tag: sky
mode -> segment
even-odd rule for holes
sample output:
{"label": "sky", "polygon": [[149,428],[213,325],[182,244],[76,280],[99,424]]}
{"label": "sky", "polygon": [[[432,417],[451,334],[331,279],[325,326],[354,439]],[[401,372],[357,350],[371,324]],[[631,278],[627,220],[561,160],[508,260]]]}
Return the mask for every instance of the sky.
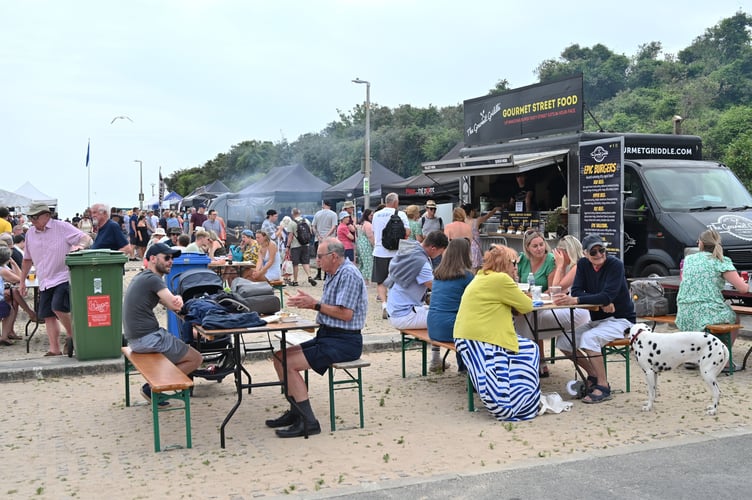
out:
{"label": "sky", "polygon": [[[447,1],[441,0],[296,0],[259,2],[251,0],[65,0],[0,0],[0,162],[3,172],[0,188],[13,192],[27,181],[59,201],[60,217],[70,217],[96,201],[119,207],[137,206],[141,184],[146,200],[157,194],[159,169],[165,176],[181,169],[199,166],[244,140],[295,141],[300,135],[318,132],[365,100],[365,86],[350,82],[357,77],[370,82],[371,102],[383,106],[447,107],[487,93],[499,80],[507,79],[512,89],[536,83],[535,68],[545,60],[558,58],[563,49],[575,43],[587,48],[600,43],[617,53],[633,56],[641,45],[658,40],[666,53],[675,54],[715,24],[741,10],[741,0],[687,3],[634,0],[623,4],[585,0],[570,2],[539,0],[531,3],[506,0]],[[91,141],[89,168],[86,164],[87,141]]]}

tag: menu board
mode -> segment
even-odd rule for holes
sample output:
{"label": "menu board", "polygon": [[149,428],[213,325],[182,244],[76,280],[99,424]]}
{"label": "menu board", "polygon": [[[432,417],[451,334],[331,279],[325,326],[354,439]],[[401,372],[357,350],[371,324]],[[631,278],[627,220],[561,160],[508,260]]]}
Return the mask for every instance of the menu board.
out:
{"label": "menu board", "polygon": [[581,208],[580,216],[581,239],[588,234],[599,234],[606,244],[609,254],[621,259],[623,252],[622,208],[623,164],[623,137],[619,137],[580,143],[579,150],[580,163],[579,167]]}

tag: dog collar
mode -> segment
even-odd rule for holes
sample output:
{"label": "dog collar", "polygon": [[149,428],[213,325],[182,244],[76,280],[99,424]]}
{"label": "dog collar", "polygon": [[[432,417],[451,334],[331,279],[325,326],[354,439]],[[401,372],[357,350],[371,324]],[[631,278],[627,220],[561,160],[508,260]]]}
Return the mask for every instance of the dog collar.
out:
{"label": "dog collar", "polygon": [[646,330],[640,330],[631,338],[630,342],[630,346],[632,346],[642,332]]}

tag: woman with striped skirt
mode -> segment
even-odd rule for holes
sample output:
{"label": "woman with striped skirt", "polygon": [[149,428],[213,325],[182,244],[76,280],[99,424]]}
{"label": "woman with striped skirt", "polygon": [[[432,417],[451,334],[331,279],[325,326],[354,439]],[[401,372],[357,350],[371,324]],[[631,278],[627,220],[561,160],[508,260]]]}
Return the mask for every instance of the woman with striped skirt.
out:
{"label": "woman with striped skirt", "polygon": [[538,370],[539,358],[539,348],[533,341],[517,336],[512,319],[512,309],[523,314],[532,311],[532,300],[517,287],[517,253],[509,247],[497,245],[485,253],[483,266],[463,294],[454,328],[455,343],[474,386],[486,408],[499,420],[512,421],[533,419],[537,414],[541,396]]}

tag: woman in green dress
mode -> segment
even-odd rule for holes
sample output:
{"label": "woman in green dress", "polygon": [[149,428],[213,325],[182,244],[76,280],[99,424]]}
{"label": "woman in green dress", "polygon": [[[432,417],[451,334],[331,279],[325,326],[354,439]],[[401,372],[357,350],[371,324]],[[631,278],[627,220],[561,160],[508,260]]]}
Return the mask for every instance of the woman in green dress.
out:
{"label": "woman in green dress", "polygon": [[[701,234],[698,241],[699,252],[685,257],[682,273],[682,277],[677,298],[677,310],[676,325],[683,331],[703,331],[708,324],[737,323],[736,314],[724,300],[722,291],[727,281],[737,290],[747,294],[749,287],[738,274],[730,258],[724,256],[719,233],[713,229],[708,229]],[[737,336],[732,333],[732,340]]]}
{"label": "woman in green dress", "polygon": [[371,222],[373,214],[372,209],[364,209],[360,222],[357,228],[356,246],[358,266],[367,286],[370,282],[373,264],[373,254],[374,236]]}

